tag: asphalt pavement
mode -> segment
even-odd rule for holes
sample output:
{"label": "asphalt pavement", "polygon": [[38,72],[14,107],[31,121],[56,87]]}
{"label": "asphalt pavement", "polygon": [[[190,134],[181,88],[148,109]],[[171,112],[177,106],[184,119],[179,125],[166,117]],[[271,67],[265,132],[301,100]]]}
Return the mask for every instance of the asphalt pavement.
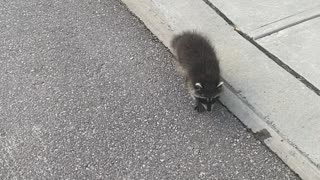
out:
{"label": "asphalt pavement", "polygon": [[205,179],[233,180],[245,179],[272,180],[299,179],[286,165],[262,144],[221,104],[216,104],[211,112],[200,114],[193,110],[193,103],[183,85],[183,81],[174,68],[172,54],[147,30],[143,24],[128,11],[126,7],[116,0],[92,1],[55,0],[51,1],[23,0],[0,1],[0,15],[0,179]]}

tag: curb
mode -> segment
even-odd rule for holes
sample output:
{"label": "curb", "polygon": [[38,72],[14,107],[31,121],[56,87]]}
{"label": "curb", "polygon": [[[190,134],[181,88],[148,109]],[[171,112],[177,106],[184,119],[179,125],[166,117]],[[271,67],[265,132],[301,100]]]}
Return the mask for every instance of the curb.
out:
{"label": "curb", "polygon": [[[311,113],[312,109],[304,110],[301,112],[297,110],[309,105],[320,107],[319,96],[310,91],[292,75],[285,71],[272,61],[264,54],[260,50],[240,36],[234,29],[202,1],[182,0],[171,1],[167,0],[122,0],[129,10],[135,14],[150,30],[154,34],[173,52],[170,46],[170,41],[174,35],[185,30],[195,29],[207,35],[216,47],[221,64],[222,74],[225,84],[224,92],[221,98],[221,102],[247,126],[263,142],[275,153],[294,171],[303,179],[310,180],[320,179],[320,170],[314,159],[318,154],[307,153],[308,148],[303,149],[303,143],[298,137],[299,123],[294,123],[288,124],[288,121],[301,122],[305,119],[320,114],[320,111]],[[288,108],[292,104],[293,108]]]}

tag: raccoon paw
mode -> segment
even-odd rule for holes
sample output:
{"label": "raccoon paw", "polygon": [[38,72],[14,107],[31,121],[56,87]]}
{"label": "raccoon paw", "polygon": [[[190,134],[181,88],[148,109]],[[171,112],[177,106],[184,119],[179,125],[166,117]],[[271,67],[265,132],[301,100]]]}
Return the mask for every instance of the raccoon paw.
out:
{"label": "raccoon paw", "polygon": [[199,105],[196,105],[194,109],[198,112],[200,113],[205,111],[206,110],[204,106],[201,104],[197,104]]}

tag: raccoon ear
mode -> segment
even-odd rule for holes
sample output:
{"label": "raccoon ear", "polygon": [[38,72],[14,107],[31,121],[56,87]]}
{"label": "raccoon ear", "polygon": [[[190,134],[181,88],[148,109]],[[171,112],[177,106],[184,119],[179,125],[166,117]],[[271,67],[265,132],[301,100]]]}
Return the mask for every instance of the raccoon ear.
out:
{"label": "raccoon ear", "polygon": [[196,84],[195,82],[195,88],[197,89],[201,89],[202,87],[201,83],[197,82]]}
{"label": "raccoon ear", "polygon": [[223,84],[222,80],[217,86],[218,88],[222,86]]}

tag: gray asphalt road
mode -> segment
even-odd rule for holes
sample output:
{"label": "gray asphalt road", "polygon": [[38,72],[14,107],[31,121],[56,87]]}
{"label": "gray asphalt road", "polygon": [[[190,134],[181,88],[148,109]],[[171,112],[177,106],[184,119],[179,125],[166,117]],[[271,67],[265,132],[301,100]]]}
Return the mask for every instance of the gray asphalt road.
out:
{"label": "gray asphalt road", "polygon": [[54,0],[50,1],[27,0],[1,0],[0,7],[0,179],[204,179],[235,180],[244,179],[273,180],[298,179],[279,159],[253,137],[234,116],[218,103],[214,108],[214,112],[199,114],[194,111],[192,102],[182,85],[183,81],[174,70],[172,63],[173,57],[164,46],[153,37],[151,33],[116,0],[93,1]]}

